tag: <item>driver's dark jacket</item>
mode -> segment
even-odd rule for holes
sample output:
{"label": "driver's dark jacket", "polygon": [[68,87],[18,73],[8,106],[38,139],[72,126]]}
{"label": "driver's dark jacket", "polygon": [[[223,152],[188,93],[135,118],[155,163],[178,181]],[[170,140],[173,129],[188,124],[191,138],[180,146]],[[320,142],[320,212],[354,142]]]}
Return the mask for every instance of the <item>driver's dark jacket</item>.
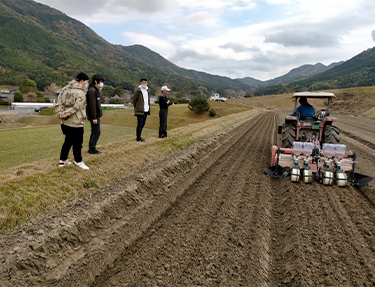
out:
{"label": "driver's dark jacket", "polygon": [[[306,117],[309,116],[313,116],[315,115],[315,111],[313,106],[308,103],[306,104],[302,104],[295,110],[300,113],[300,118]],[[295,114],[291,114],[291,116],[293,115]]]}

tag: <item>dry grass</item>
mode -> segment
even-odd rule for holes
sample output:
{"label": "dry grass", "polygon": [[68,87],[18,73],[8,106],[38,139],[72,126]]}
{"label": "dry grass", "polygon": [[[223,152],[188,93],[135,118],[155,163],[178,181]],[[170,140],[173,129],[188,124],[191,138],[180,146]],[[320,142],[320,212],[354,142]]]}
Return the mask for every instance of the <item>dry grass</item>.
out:
{"label": "dry grass", "polygon": [[[220,106],[222,115],[229,114],[218,118],[209,118],[208,114],[196,117],[188,111],[187,118],[183,119],[185,111],[183,107],[175,106],[171,107],[169,118],[180,115],[181,119],[170,125],[179,127],[171,129],[169,125],[168,139],[162,140],[157,138],[158,121],[150,117],[147,121],[145,132],[147,143],[138,143],[134,139],[136,120],[131,111],[117,110],[106,112],[102,121],[115,122],[111,125],[103,125],[102,141],[98,148],[105,153],[99,156],[90,155],[83,153],[85,163],[91,168],[87,171],[81,170],[74,166],[61,168],[57,166],[59,152],[63,139],[58,126],[49,126],[17,129],[16,131],[0,131],[3,134],[13,132],[44,132],[46,137],[26,138],[26,145],[37,147],[39,143],[29,144],[34,140],[46,141],[48,137],[52,137],[56,144],[55,148],[43,151],[48,155],[45,159],[31,159],[28,164],[18,165],[2,170],[0,178],[0,233],[4,234],[34,217],[67,202],[73,201],[105,185],[124,177],[134,171],[168,155],[173,152],[188,146],[244,118],[256,113],[258,111],[229,104],[225,109],[225,105]],[[153,117],[157,117],[156,107],[153,107],[151,112]],[[104,132],[105,128],[112,130],[106,136]],[[242,110],[243,112],[233,114],[233,112]],[[44,150],[42,144],[38,150]],[[23,149],[19,149],[17,153],[22,153]],[[89,133],[86,128],[86,137]],[[47,145],[53,145],[50,141]],[[14,136],[15,141],[18,136]]]}
{"label": "dry grass", "polygon": [[4,85],[0,85],[0,91],[3,90],[7,90],[16,89],[20,88],[18,86]]}
{"label": "dry grass", "polygon": [[[327,92],[333,92],[336,96],[331,107],[331,114],[338,113],[360,114],[369,117],[375,117],[375,87],[357,87],[353,88],[336,90],[330,90]],[[254,108],[259,108],[273,110],[278,110],[292,112],[294,107],[294,103],[292,98],[292,94],[283,94],[281,95],[274,95],[231,100],[228,102],[232,103],[245,105]],[[314,106],[315,110],[319,110],[325,108],[327,103],[325,100],[308,100]]]}

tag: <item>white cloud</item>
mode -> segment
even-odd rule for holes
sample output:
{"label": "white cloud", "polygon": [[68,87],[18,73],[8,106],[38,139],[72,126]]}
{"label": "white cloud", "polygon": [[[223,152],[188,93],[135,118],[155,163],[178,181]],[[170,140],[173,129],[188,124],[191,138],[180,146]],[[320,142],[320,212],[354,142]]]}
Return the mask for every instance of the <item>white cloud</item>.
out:
{"label": "white cloud", "polygon": [[232,52],[239,53],[243,52],[252,51],[259,52],[261,50],[257,47],[252,47],[250,48],[245,45],[241,43],[235,42],[229,42],[223,45],[219,46],[219,48],[226,49],[230,49],[234,51]]}
{"label": "white cloud", "polygon": [[213,26],[217,25],[219,18],[218,20],[218,15],[216,15],[216,14],[204,11],[200,11],[200,12],[193,13],[189,15],[187,15],[184,19],[187,24],[192,24],[197,25],[195,24]]}
{"label": "white cloud", "polygon": [[[101,33],[104,38],[110,34],[111,38],[122,37],[115,43],[123,43],[124,45],[141,44],[160,54],[180,66],[233,77],[250,76],[265,80],[279,76],[300,65],[321,62],[327,65],[333,62],[349,59],[364,50],[373,46],[375,39],[375,18],[372,13],[375,9],[375,1],[361,0],[257,0],[232,1],[228,0],[110,0],[104,1],[100,0],[35,0],[56,8],[94,27],[100,27],[99,23],[107,23]],[[117,35],[112,34],[111,23],[115,23]],[[121,33],[118,27],[123,27]]]}
{"label": "white cloud", "polygon": [[140,34],[133,32],[124,32],[124,36],[131,42],[135,44],[139,44],[145,46],[154,51],[156,51],[164,56],[168,58],[168,56],[172,54],[175,50],[175,48],[171,43],[171,42],[163,38],[159,38],[149,34]]}
{"label": "white cloud", "polygon": [[339,39],[334,35],[327,33],[323,31],[305,30],[301,30],[295,29],[297,30],[285,30],[281,32],[277,32],[273,34],[268,35],[264,38],[266,43],[277,43],[282,45],[286,47],[297,46],[304,47],[302,46],[315,47],[335,47],[339,45]]}

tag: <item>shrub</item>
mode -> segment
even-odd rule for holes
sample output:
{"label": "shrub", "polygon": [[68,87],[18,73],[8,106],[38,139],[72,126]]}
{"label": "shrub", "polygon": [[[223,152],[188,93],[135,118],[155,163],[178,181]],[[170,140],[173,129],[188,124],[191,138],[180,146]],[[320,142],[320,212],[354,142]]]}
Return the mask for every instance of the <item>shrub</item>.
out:
{"label": "shrub", "polygon": [[193,111],[197,114],[200,114],[205,112],[209,110],[210,106],[210,105],[207,100],[201,96],[195,96],[189,103],[188,108]]}
{"label": "shrub", "polygon": [[118,99],[112,98],[109,100],[109,104],[121,104],[122,103],[122,99]]}
{"label": "shrub", "polygon": [[22,93],[37,92],[37,89],[35,81],[32,80],[27,78],[28,79],[24,79],[19,88]]}
{"label": "shrub", "polygon": [[184,104],[189,103],[189,100],[183,98],[169,97],[168,98],[172,103],[177,104]]}
{"label": "shrub", "polygon": [[56,114],[55,107],[47,107],[49,108],[42,109],[39,113],[39,115],[54,115]]}
{"label": "shrub", "polygon": [[14,94],[14,102],[24,102],[23,95],[20,93],[18,92]]}
{"label": "shrub", "polygon": [[216,112],[213,108],[209,110],[209,116],[211,117],[215,117],[216,116]]}
{"label": "shrub", "polygon": [[38,91],[37,90],[36,94],[38,98],[40,98],[44,97],[44,94],[42,92]]}

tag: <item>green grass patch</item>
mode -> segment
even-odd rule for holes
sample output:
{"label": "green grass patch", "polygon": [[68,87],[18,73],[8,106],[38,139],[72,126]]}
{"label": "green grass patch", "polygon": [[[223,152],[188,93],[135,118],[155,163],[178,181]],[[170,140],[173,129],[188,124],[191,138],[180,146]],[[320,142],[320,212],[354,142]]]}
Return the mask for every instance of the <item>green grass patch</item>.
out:
{"label": "green grass patch", "polygon": [[[60,124],[31,128],[25,128],[14,130],[0,131],[0,170],[6,169],[12,167],[27,164],[32,164],[33,162],[54,157],[58,157],[64,140],[64,136],[62,133]],[[104,124],[100,127],[102,132],[97,145],[104,145],[110,143],[127,140],[135,138],[135,127],[104,125]],[[85,128],[84,139],[82,153],[84,158],[88,148],[88,144],[90,136],[90,123],[86,121]],[[144,133],[145,137],[156,132],[145,128]]]}

